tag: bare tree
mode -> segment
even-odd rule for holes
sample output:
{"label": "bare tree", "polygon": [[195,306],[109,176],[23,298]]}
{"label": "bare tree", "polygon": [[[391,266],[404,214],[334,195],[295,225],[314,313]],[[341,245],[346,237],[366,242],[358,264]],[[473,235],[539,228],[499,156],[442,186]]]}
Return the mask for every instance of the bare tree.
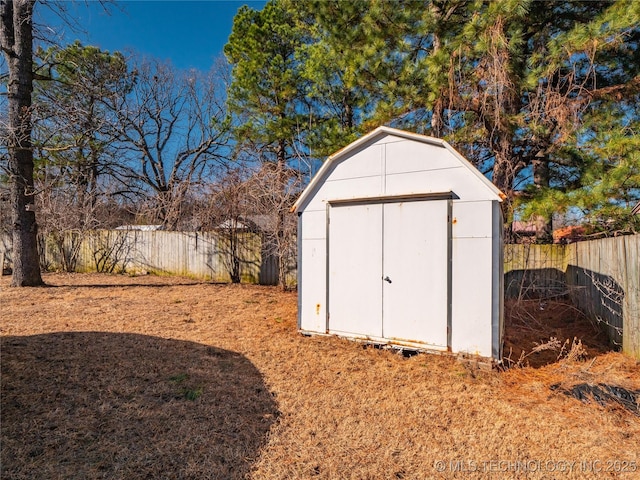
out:
{"label": "bare tree", "polygon": [[243,166],[238,166],[229,169],[213,184],[197,212],[199,228],[216,232],[219,240],[218,247],[223,262],[233,283],[240,283],[242,263],[246,260],[248,234],[255,232],[255,224],[251,218],[255,213],[248,202],[247,187],[247,179],[251,172]]}
{"label": "bare tree", "polygon": [[31,138],[32,126],[32,105],[31,96],[33,89],[33,11],[35,0],[1,0],[0,5],[1,26],[0,35],[0,45],[8,65],[8,124],[5,137],[8,153],[8,163],[7,170],[10,182],[10,205],[12,213],[13,253],[13,286],[35,286],[44,284],[40,272],[37,237],[37,227],[34,203],[34,164]]}
{"label": "bare tree", "polygon": [[224,159],[228,150],[227,143],[228,126],[222,85],[214,71],[205,77],[194,71],[184,73],[176,72],[170,65],[154,61],[143,61],[139,66],[136,73],[137,78],[131,93],[115,100],[110,106],[117,116],[117,126],[119,135],[118,154],[129,163],[128,180],[139,184],[141,189],[150,199],[150,214],[168,229],[175,230],[181,218],[185,200],[193,186],[199,182],[207,172],[213,162]]}
{"label": "bare tree", "polygon": [[281,163],[264,162],[248,181],[247,193],[249,202],[253,205],[256,212],[264,219],[262,228],[265,234],[263,250],[263,254],[275,256],[278,263],[278,283],[284,290],[289,287],[289,274],[295,267],[296,249],[297,245],[296,238],[297,223],[294,215],[290,214],[290,210],[302,187],[302,177],[300,172]]}
{"label": "bare tree", "polygon": [[[296,267],[296,241],[297,223],[294,215],[289,212],[302,187],[302,177],[299,171],[275,162],[257,162],[245,157],[238,161],[220,175],[215,183],[211,185],[206,201],[201,202],[197,215],[200,227],[205,230],[215,230],[222,242],[221,252],[225,263],[233,282],[241,281],[242,264],[255,261],[257,249],[256,241],[260,241],[261,265],[261,282],[277,282],[284,290],[290,287],[292,278],[290,274]],[[274,266],[277,270],[277,279],[271,276]]]}

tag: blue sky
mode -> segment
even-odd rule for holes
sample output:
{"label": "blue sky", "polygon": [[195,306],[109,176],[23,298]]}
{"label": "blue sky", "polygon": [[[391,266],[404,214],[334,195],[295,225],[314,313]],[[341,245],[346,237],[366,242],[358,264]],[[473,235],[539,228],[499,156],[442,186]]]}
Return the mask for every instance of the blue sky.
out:
{"label": "blue sky", "polygon": [[162,59],[170,59],[175,66],[182,69],[195,68],[208,71],[217,56],[222,55],[222,50],[230,35],[234,16],[239,8],[245,4],[255,9],[261,9],[266,1],[203,0],[197,1],[174,1],[140,0],[119,2],[109,8],[108,14],[97,1],[83,2],[59,2],[67,11],[67,15],[79,24],[73,28],[66,24],[45,5],[37,4],[35,21],[48,27],[45,31],[61,44],[71,43],[78,38],[83,44],[98,46],[104,50],[137,53]]}

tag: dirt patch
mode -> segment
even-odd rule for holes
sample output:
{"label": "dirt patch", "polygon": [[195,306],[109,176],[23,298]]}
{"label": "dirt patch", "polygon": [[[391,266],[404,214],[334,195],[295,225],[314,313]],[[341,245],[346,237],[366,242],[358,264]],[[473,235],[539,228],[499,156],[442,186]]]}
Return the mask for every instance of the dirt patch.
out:
{"label": "dirt patch", "polygon": [[611,350],[606,334],[567,301],[536,299],[524,299],[522,300],[506,300],[505,305],[505,324],[504,347],[505,363],[509,366],[516,364],[534,367],[538,367],[554,363],[570,354],[573,345],[575,353],[583,359],[588,359],[605,353]]}
{"label": "dirt patch", "polygon": [[558,361],[545,366],[486,372],[444,356],[420,354],[409,357],[331,337],[304,337],[296,332],[296,295],[269,287],[206,284],[180,278],[91,275],[45,275],[48,288],[8,289],[9,278],[0,279],[2,354],[2,478],[230,478],[279,479],[304,478],[465,478],[637,478],[639,465],[640,419],[622,408],[582,402],[551,389],[552,384],[567,388],[579,383],[618,385],[635,390],[640,388],[639,364],[618,353],[596,354],[588,361]]}

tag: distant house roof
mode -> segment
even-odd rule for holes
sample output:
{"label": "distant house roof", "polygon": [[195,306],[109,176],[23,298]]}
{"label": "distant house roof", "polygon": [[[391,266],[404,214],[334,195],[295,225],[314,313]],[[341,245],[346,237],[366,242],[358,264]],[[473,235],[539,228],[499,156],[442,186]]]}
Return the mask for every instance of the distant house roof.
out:
{"label": "distant house roof", "polygon": [[513,221],[512,226],[512,232],[517,234],[524,235],[535,235],[537,231],[537,227],[533,219],[528,221]]}
{"label": "distant house roof", "polygon": [[162,230],[164,229],[163,225],[124,225],[116,227],[116,230],[124,230],[145,231],[155,231]]}
{"label": "distant house roof", "polygon": [[553,237],[554,243],[571,243],[582,240],[585,234],[585,230],[584,226],[576,225],[571,225],[559,228],[558,228],[553,231]]}
{"label": "distant house roof", "polygon": [[219,224],[214,228],[226,230],[228,229],[239,230],[253,230],[255,226],[248,222],[242,220],[244,219],[236,219],[230,218],[225,220]]}
{"label": "distant house roof", "polygon": [[249,230],[254,232],[263,231],[270,231],[270,225],[273,221],[269,215],[249,215],[245,217],[231,218],[226,219],[214,228],[219,229]]}

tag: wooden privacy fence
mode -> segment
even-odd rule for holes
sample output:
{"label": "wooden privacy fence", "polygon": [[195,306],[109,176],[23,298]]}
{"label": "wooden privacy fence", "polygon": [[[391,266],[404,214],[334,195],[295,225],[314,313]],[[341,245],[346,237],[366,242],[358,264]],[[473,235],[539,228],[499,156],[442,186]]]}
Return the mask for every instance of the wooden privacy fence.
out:
{"label": "wooden privacy fence", "polygon": [[[598,321],[607,332],[612,342],[630,355],[640,358],[640,234],[575,243],[568,245],[504,245],[505,294],[508,299],[526,296],[570,296],[574,304],[592,319]],[[58,237],[52,235],[41,241],[42,262],[45,269],[85,272],[116,272],[139,273],[143,272],[192,276],[219,282],[230,282],[234,267],[241,281],[248,283],[278,284],[278,260],[267,249],[262,235],[251,232],[244,232],[233,238],[213,232],[184,232],[107,230],[88,232],[67,232]],[[5,257],[5,267],[10,259],[10,238],[0,235],[0,260]],[[295,284],[295,265],[289,268],[287,284]]]}
{"label": "wooden privacy fence", "polygon": [[[180,275],[202,278],[216,282],[231,282],[235,271],[237,279],[243,282],[270,285],[278,284],[278,258],[267,250],[261,234],[250,232],[241,232],[232,236],[211,232],[185,232],[118,230],[98,230],[100,231],[76,232],[70,231],[40,239],[41,265],[46,270],[57,270],[83,272],[127,273],[146,273]],[[10,256],[9,241],[5,238],[0,245],[0,251],[3,245],[8,257]]]}
{"label": "wooden privacy fence", "polygon": [[630,355],[640,359],[640,235],[635,235],[580,242],[568,245],[505,245],[505,297],[569,295],[573,304],[590,318],[596,320],[607,332],[612,342]]}

